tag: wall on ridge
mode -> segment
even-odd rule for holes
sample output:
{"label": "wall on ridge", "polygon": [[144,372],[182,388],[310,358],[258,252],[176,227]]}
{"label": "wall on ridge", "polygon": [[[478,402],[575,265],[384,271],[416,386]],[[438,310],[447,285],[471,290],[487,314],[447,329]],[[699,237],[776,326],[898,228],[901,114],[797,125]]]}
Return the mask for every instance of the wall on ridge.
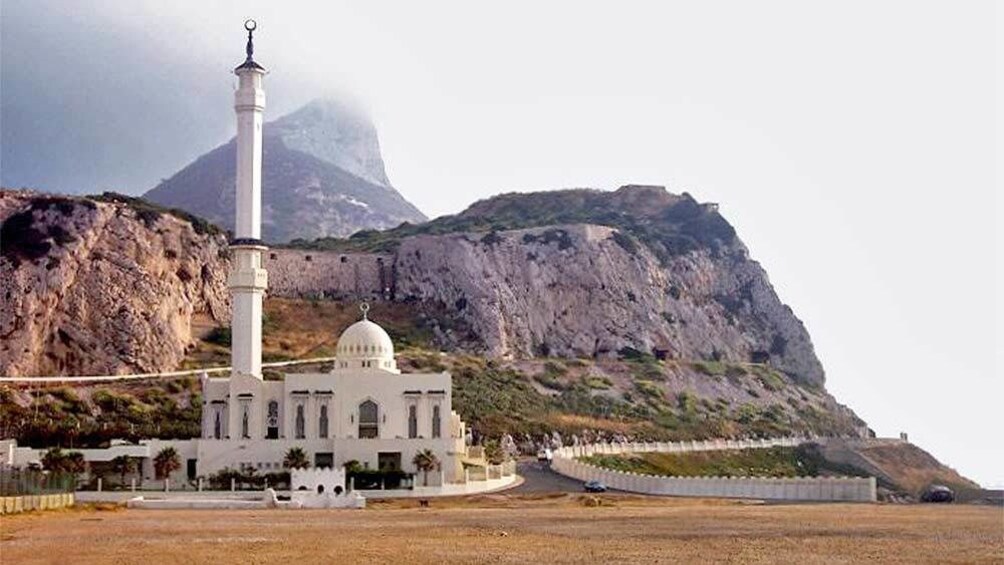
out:
{"label": "wall on ridge", "polygon": [[277,248],[264,253],[263,265],[269,276],[269,294],[285,297],[298,297],[323,296],[329,298],[362,298],[369,297],[376,298],[390,295],[393,290],[393,256],[388,254],[354,253]]}

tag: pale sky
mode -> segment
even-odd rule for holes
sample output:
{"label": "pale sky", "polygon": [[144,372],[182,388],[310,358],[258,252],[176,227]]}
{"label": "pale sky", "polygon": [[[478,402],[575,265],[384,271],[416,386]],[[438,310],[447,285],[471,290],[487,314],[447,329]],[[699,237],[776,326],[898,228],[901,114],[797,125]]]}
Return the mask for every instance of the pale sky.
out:
{"label": "pale sky", "polygon": [[1004,235],[998,147],[1002,15],[991,1],[899,2],[582,2],[203,2],[3,0],[0,4],[0,120],[3,184],[82,192],[110,189],[139,194],[233,135],[231,69],[243,59],[242,20],[257,18],[256,59],[269,69],[267,118],[274,119],[315,97],[333,92],[351,95],[367,108],[377,124],[389,177],[402,194],[430,216],[458,212],[472,202],[500,192],[650,183],[720,204],[721,211],[766,270],[783,301],[806,323],[827,373],[827,389],[885,437],[908,431],[912,441],[982,484],[1004,485],[1004,450],[1001,446],[1004,352],[1001,340]]}

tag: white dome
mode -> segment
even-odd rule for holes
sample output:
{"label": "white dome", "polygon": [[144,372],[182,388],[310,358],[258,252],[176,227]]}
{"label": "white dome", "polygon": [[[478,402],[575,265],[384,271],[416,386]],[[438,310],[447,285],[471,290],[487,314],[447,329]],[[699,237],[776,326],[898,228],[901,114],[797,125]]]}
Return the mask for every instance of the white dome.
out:
{"label": "white dome", "polygon": [[365,318],[348,327],[339,338],[336,351],[337,361],[335,365],[335,369],[364,368],[377,368],[395,372],[397,371],[392,340],[385,330],[375,323]]}
{"label": "white dome", "polygon": [[337,357],[344,359],[392,359],[394,355],[392,340],[384,329],[375,323],[367,319],[363,319],[349,326],[340,336],[337,347]]}

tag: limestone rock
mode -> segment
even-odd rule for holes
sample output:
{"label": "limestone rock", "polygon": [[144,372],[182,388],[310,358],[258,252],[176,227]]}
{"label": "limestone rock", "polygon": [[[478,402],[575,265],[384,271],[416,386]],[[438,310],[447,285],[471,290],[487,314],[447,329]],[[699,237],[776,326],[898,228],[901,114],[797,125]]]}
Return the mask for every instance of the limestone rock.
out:
{"label": "limestone rock", "polygon": [[45,196],[23,191],[0,191],[0,253],[0,375],[105,374],[175,370],[192,341],[191,320],[198,313],[223,322],[230,316],[226,287],[226,242],[224,234],[198,233],[191,223],[172,215],[126,204],[56,196]]}

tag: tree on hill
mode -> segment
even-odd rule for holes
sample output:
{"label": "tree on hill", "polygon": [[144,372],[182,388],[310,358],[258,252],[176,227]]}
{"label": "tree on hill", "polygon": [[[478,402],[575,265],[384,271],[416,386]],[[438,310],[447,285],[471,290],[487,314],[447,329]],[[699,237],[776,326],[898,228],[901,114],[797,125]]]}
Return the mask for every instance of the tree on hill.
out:
{"label": "tree on hill", "polygon": [[154,459],[154,467],[157,478],[167,478],[173,472],[181,468],[181,463],[180,457],[175,448],[171,447],[165,447],[157,453]]}
{"label": "tree on hill", "polygon": [[423,472],[423,486],[428,486],[428,472],[438,468],[441,463],[431,449],[425,449],[415,454],[412,462],[418,470]]}
{"label": "tree on hill", "polygon": [[283,467],[287,469],[309,468],[310,466],[309,460],[304,450],[299,447],[292,447],[286,452],[283,463]]}

